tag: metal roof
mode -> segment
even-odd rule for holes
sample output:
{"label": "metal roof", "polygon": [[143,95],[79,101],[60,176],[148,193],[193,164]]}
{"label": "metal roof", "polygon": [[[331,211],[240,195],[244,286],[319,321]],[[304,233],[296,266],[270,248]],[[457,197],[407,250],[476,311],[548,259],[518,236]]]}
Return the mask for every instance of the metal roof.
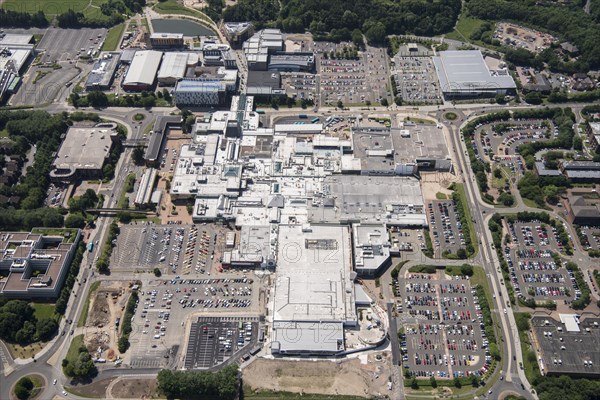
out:
{"label": "metal roof", "polygon": [[189,57],[188,53],[178,53],[165,53],[160,69],[158,73],[158,79],[171,78],[184,78],[186,69]]}
{"label": "metal roof", "polygon": [[123,81],[123,85],[140,84],[152,85],[160,65],[163,53],[158,51],[149,50],[147,51],[137,51],[134,56],[128,71]]}
{"label": "metal roof", "polygon": [[433,57],[434,64],[440,81],[440,86],[444,92],[452,92],[488,90],[499,89],[512,89],[516,88],[515,82],[509,74],[504,71],[490,71],[487,66],[480,51],[478,50],[458,50],[456,51],[444,51],[439,53],[439,56]]}

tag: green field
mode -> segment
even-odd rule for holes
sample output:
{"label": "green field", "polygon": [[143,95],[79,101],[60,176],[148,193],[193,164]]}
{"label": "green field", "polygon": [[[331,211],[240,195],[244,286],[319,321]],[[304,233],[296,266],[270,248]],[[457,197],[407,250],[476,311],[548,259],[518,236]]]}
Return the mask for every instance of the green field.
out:
{"label": "green field", "polygon": [[477,254],[478,250],[478,243],[479,243],[470,211],[469,205],[464,187],[462,184],[458,184],[456,183],[454,188],[456,192],[459,196],[462,204],[464,208],[465,216],[469,227],[470,233],[471,243],[474,249],[473,256]]}
{"label": "green field", "polygon": [[87,318],[87,317],[89,310],[89,306],[91,297],[93,296],[95,292],[99,287],[101,282],[97,280],[97,282],[92,283],[90,287],[81,313],[77,324],[77,327],[81,327],[85,325]]}
{"label": "green field", "polygon": [[70,362],[74,362],[78,359],[79,353],[79,348],[85,345],[84,344],[83,338],[84,338],[83,334],[74,337],[73,338],[70,345],[66,358]]}
{"label": "green field", "polygon": [[[81,12],[88,17],[92,16],[95,17],[102,16],[100,9],[96,7],[92,7],[89,0],[70,0],[67,2],[53,2],[45,0],[5,0],[2,4],[1,8],[8,10],[20,12],[26,12],[32,14],[42,10],[46,16],[50,18],[63,13],[71,9],[77,12]],[[91,0],[93,5],[98,6],[108,1],[106,0]]]}
{"label": "green field", "polygon": [[481,26],[485,22],[479,19],[470,17],[462,13],[460,16],[454,31],[449,33],[444,36],[447,38],[462,41],[471,42],[470,38],[471,34]]}
{"label": "green field", "polygon": [[158,2],[154,7],[154,11],[160,14],[172,14],[183,15],[193,17],[206,21],[212,25],[214,22],[205,14],[199,11],[194,9],[188,8],[180,4],[175,0],[168,0],[163,2]]}
{"label": "green field", "polygon": [[115,51],[119,46],[121,38],[125,29],[125,25],[126,24],[122,23],[111,28],[108,32],[101,50],[104,51]]}
{"label": "green field", "polygon": [[34,314],[35,316],[38,320],[46,318],[54,318],[55,316],[55,305],[53,304],[37,303],[32,303],[32,307],[35,309]]}

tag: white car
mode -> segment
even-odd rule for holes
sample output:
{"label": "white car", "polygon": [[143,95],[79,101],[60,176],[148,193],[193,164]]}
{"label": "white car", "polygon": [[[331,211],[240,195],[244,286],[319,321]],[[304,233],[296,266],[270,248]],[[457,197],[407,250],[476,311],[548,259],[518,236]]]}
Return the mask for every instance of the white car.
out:
{"label": "white car", "polygon": [[54,379],[53,381],[53,385],[56,385],[57,383],[57,379]]}

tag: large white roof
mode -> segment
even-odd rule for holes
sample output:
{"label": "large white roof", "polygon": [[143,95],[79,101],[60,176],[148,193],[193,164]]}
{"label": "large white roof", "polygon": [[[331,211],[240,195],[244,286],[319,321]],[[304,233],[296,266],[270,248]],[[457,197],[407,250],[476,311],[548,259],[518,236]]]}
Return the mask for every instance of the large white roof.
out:
{"label": "large white roof", "polygon": [[163,53],[158,51],[149,50],[147,51],[137,51],[134,56],[128,71],[123,81],[123,85],[134,84],[143,84],[152,85],[160,65]]}
{"label": "large white roof", "polygon": [[184,78],[189,57],[189,53],[183,53],[177,52],[175,53],[165,53],[158,75],[158,79],[169,78]]}

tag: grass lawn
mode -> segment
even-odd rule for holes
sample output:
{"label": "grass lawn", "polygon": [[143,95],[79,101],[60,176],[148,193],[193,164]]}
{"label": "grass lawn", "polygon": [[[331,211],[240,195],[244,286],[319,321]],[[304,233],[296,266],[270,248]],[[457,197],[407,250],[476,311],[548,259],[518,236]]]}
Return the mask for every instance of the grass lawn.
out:
{"label": "grass lawn", "polygon": [[315,400],[355,400],[364,399],[364,397],[343,395],[335,395],[315,394],[284,392],[280,391],[276,392],[266,391],[254,391],[244,386],[243,395],[243,399],[265,400],[278,399],[292,399]]}
{"label": "grass lawn", "polygon": [[104,43],[102,47],[102,51],[112,51],[116,50],[119,46],[121,38],[125,29],[125,25],[126,24],[122,23],[111,28],[108,32]]}
{"label": "grass lawn", "polygon": [[212,24],[214,23],[207,15],[199,11],[194,9],[188,8],[180,4],[175,0],[169,0],[162,2],[158,2],[154,7],[154,11],[160,14],[173,14],[189,16],[194,17]]}
{"label": "grass lawn", "polygon": [[439,192],[437,192],[436,195],[436,199],[441,200],[446,200],[448,198],[446,194]]}
{"label": "grass lawn", "polygon": [[471,240],[471,243],[474,249],[474,252],[473,256],[478,253],[478,240],[469,207],[469,203],[467,201],[465,190],[463,185],[456,183],[455,186],[455,190],[458,194],[460,198],[462,206],[463,206],[465,215],[469,228]]}
{"label": "grass lawn", "polygon": [[435,122],[431,120],[427,119],[418,118],[414,117],[408,117],[404,119],[406,120],[404,121],[409,121],[413,122],[417,124],[428,124],[435,125]]}
{"label": "grass lawn", "polygon": [[32,305],[35,311],[34,314],[37,319],[51,318],[55,318],[56,317],[55,310],[55,304],[37,303],[32,303]]}
{"label": "grass lawn", "polygon": [[[81,12],[87,17],[100,18],[104,17],[99,8],[91,7],[89,0],[70,0],[66,2],[53,2],[45,0],[5,0],[0,7],[4,9],[21,12],[27,12],[32,14],[41,11],[50,19],[71,9],[77,12]],[[93,0],[92,3],[97,6],[108,2],[108,0]]]}
{"label": "grass lawn", "polygon": [[[531,383],[541,376],[535,354],[532,349],[527,332],[519,330],[519,337],[521,342],[521,346],[523,362],[523,368],[528,381]],[[515,319],[518,320],[523,318],[527,318],[530,316],[526,313],[514,313]]]}
{"label": "grass lawn", "polygon": [[84,338],[83,334],[74,337],[73,338],[70,345],[66,358],[70,362],[74,362],[78,359],[79,353],[79,348],[85,345],[83,340]]}
{"label": "grass lawn", "polygon": [[[34,228],[31,233],[43,234],[49,236],[61,236],[65,237],[65,243],[73,243],[75,239],[77,232],[77,228]],[[69,234],[70,233],[69,237],[64,236]]]}
{"label": "grass lawn", "polygon": [[78,321],[77,326],[77,327],[81,327],[85,325],[86,322],[89,309],[90,300],[93,295],[100,285],[101,281],[97,281],[97,282],[92,283],[89,289],[88,294],[84,303],[83,309]]}
{"label": "grass lawn", "polygon": [[446,35],[447,38],[452,39],[469,42],[471,41],[470,38],[471,34],[481,26],[485,21],[465,15],[465,13],[462,13],[459,18],[458,22],[454,31]]}

